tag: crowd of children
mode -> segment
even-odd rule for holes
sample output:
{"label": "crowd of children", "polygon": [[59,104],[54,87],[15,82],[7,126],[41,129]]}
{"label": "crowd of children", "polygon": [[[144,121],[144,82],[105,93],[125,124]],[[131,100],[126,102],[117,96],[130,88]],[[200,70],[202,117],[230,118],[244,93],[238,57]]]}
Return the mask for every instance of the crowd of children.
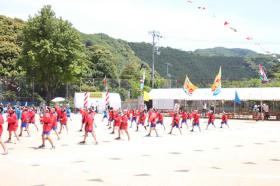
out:
{"label": "crowd of children", "polygon": [[[40,115],[40,122],[42,125],[42,144],[37,148],[44,148],[46,139],[51,145],[52,149],[56,148],[50,134],[54,132],[58,140],[60,140],[60,135],[65,129],[68,134],[67,122],[70,118],[69,109],[66,107],[62,107],[57,105],[53,107],[45,107],[42,111],[38,111],[35,107],[13,107],[11,106],[7,107],[6,118],[2,117],[3,109],[0,105],[0,143],[3,149],[3,154],[9,153],[5,144],[12,142],[12,135],[14,135],[19,142],[25,131],[29,137],[31,134],[29,128],[32,124],[39,132],[39,129],[35,121],[35,117],[36,113]],[[122,135],[126,134],[128,140],[130,140],[129,128],[135,126],[136,132],[139,131],[139,127],[143,127],[147,132],[146,136],[151,136],[154,130],[155,136],[159,136],[157,129],[157,125],[160,125],[165,130],[166,126],[165,125],[163,113],[153,108],[148,111],[142,110],[115,110],[109,107],[108,111],[104,111],[103,114],[102,123],[107,122],[108,129],[111,129],[111,134],[118,134],[115,138],[117,140],[121,139]],[[192,128],[190,131],[193,132],[196,126],[201,132],[200,123],[200,113],[196,110],[190,113],[189,113],[184,110],[179,111],[167,113],[172,119],[170,125],[171,129],[168,134],[172,134],[174,127],[182,134],[182,128],[191,124]],[[91,108],[79,109],[82,117],[80,131],[84,131],[83,139],[79,144],[85,144],[89,134],[91,134],[94,140],[95,144],[98,144],[95,132],[95,111]],[[215,114],[211,111],[207,114],[208,120],[206,130],[208,129],[209,125],[213,125],[215,128]],[[3,126],[5,119],[7,122],[8,138],[4,143],[1,138],[3,130]],[[228,127],[228,118],[225,112],[223,112],[220,129],[225,125]],[[20,131],[19,136],[17,133],[18,126],[20,126]],[[60,128],[58,133],[58,123]]]}

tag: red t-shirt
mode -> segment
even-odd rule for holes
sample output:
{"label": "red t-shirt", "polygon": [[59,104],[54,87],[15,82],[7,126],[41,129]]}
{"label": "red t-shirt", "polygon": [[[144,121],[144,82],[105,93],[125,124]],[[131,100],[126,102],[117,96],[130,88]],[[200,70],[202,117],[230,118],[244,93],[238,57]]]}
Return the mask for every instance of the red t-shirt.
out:
{"label": "red t-shirt", "polygon": [[182,112],[181,116],[183,120],[186,120],[188,118],[188,114],[186,112]]}
{"label": "red t-shirt", "polygon": [[67,124],[67,116],[66,112],[62,112],[61,115],[61,116],[60,120],[61,124]]}
{"label": "red t-shirt", "polygon": [[158,121],[164,122],[163,121],[163,115],[159,112],[157,115]]}
{"label": "red t-shirt", "polygon": [[29,122],[31,123],[35,123],[35,111],[30,111],[28,112],[29,118]]}
{"label": "red t-shirt", "polygon": [[199,121],[200,115],[198,113],[194,113],[192,114],[193,118],[193,122],[195,123],[199,123]]}
{"label": "red t-shirt", "polygon": [[121,124],[120,129],[125,130],[127,129],[128,125],[128,119],[126,115],[124,114],[125,115],[121,116]]}
{"label": "red t-shirt", "polygon": [[213,113],[209,113],[208,118],[208,122],[213,122],[215,119],[215,115]]}
{"label": "red t-shirt", "polygon": [[222,116],[222,121],[227,121],[228,119],[227,115],[225,114],[223,115]]}
{"label": "red t-shirt", "polygon": [[51,116],[51,121],[52,127],[56,127],[57,125],[57,115],[54,113],[50,114]]}
{"label": "red t-shirt", "polygon": [[27,111],[23,111],[22,114],[22,115],[21,119],[23,123],[28,123],[29,121],[29,113]]}
{"label": "red t-shirt", "polygon": [[142,123],[144,123],[146,119],[146,114],[145,113],[141,113],[139,118],[139,122]]}
{"label": "red t-shirt", "polygon": [[157,116],[158,115],[154,112],[151,112],[149,119],[150,124],[151,123],[155,123]]}
{"label": "red t-shirt", "polygon": [[121,115],[120,117],[118,113],[117,113],[115,114],[114,115],[114,126],[115,126],[119,127],[121,124]]}
{"label": "red t-shirt", "polygon": [[86,120],[85,124],[86,122],[85,127],[85,131],[88,132],[93,130],[94,116],[94,111],[93,113],[89,113],[87,116]]}
{"label": "red t-shirt", "polygon": [[42,118],[41,120],[43,124],[43,130],[44,132],[48,132],[51,131],[52,127],[52,122],[51,118],[52,120],[50,113],[45,113]]}

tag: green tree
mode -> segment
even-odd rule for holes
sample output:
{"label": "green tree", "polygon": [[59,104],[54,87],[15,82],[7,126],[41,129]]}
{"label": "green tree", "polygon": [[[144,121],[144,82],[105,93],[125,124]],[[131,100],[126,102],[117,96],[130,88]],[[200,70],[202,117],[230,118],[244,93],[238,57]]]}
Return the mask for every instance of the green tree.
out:
{"label": "green tree", "polygon": [[112,55],[109,50],[108,50],[104,47],[99,45],[95,45],[88,48],[89,64],[88,63],[89,73],[85,76],[96,78],[104,78],[106,74],[107,79],[108,78],[116,78],[117,76],[116,71],[116,67],[114,63],[112,61]]}
{"label": "green tree", "polygon": [[45,89],[42,93],[49,101],[57,88],[63,84],[74,81],[80,78],[82,74],[82,70],[86,67],[86,60],[85,49],[80,39],[79,34],[72,26],[70,23],[61,19],[56,17],[54,12],[48,4],[42,8],[34,17],[30,17],[23,29],[22,39],[23,43],[20,64],[25,71],[28,78],[33,79],[34,78],[37,85],[41,86]]}
{"label": "green tree", "polygon": [[10,17],[0,16],[0,78],[0,84],[3,85],[4,89],[15,92],[17,91],[18,83],[18,79],[20,79],[24,73],[24,71],[17,65],[17,61],[20,55],[21,49],[21,41],[19,38],[20,33],[21,35],[22,28],[24,24],[22,20],[9,18]]}

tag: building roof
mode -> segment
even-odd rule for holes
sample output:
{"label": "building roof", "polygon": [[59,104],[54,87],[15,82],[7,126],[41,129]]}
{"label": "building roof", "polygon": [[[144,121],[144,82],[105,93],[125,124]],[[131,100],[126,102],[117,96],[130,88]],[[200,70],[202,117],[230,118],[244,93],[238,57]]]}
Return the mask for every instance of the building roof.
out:
{"label": "building roof", "polygon": [[270,88],[222,88],[220,94],[213,96],[213,94],[210,88],[200,88],[194,91],[192,95],[188,95],[188,94],[184,92],[183,88],[175,89],[152,89],[149,94],[150,95],[150,99],[155,99],[168,100],[172,99],[177,100],[234,100],[235,96],[235,91],[236,91],[240,99],[245,101],[248,100],[268,100],[266,101],[272,100],[279,101],[280,99],[280,87],[272,87]]}

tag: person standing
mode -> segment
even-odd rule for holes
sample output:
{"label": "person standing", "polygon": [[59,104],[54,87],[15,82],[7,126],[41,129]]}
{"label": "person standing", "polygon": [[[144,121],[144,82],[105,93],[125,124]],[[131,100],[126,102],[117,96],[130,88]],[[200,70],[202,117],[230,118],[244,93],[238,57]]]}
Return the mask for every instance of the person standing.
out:
{"label": "person standing", "polygon": [[55,147],[51,138],[50,137],[50,133],[52,129],[52,119],[51,117],[49,108],[46,108],[45,112],[41,119],[41,123],[43,123],[42,141],[42,145],[41,145],[37,148],[44,148],[45,146],[45,140],[48,140],[50,143],[52,147],[53,150]]}
{"label": "person standing", "polygon": [[221,124],[220,128],[222,128],[223,123],[224,124],[229,128],[228,121],[228,117],[226,113],[224,112],[223,112]]}
{"label": "person standing", "polygon": [[124,131],[126,134],[128,138],[128,140],[130,140],[130,136],[128,130],[128,122],[127,111],[124,111],[124,112],[121,117],[121,123],[120,127],[118,131],[118,137],[114,139],[119,140],[121,139],[121,131]]}
{"label": "person standing", "polygon": [[197,110],[194,110],[193,114],[192,115],[193,119],[192,128],[191,132],[194,132],[194,127],[197,126],[198,127],[200,132],[201,132],[200,124],[199,119],[200,121],[200,115]]}
{"label": "person standing", "polygon": [[21,137],[23,132],[23,129],[26,129],[26,131],[29,137],[30,135],[28,128],[28,124],[30,119],[29,116],[29,114],[26,107],[24,107],[23,110],[21,118],[21,123],[20,132],[19,136]]}
{"label": "person standing", "polygon": [[210,124],[211,124],[216,128],[215,124],[214,123],[215,119],[215,115],[211,110],[208,114],[208,121],[206,129],[207,131]]}
{"label": "person standing", "polygon": [[89,133],[91,133],[91,135],[92,135],[96,145],[97,144],[98,144],[96,137],[96,135],[93,127],[94,121],[94,119],[95,113],[93,108],[90,108],[88,113],[85,119],[85,129],[84,140],[79,143],[81,144],[85,144]]}
{"label": "person standing", "polygon": [[15,113],[14,108],[9,108],[8,111],[7,121],[8,123],[8,128],[9,136],[7,141],[6,142],[6,143],[10,143],[11,142],[12,134],[13,133],[17,139],[18,143],[20,141],[18,136],[16,132],[18,127],[18,121]]}
{"label": "person standing", "polygon": [[148,122],[149,120],[150,126],[150,130],[148,134],[146,135],[147,137],[151,136],[152,129],[153,130],[154,130],[156,134],[157,138],[159,136],[157,131],[156,128],[156,123],[157,115],[154,109],[151,109],[149,113]]}
{"label": "person standing", "polygon": [[66,110],[64,107],[61,111],[60,122],[61,126],[60,124],[60,129],[59,134],[61,134],[63,128],[65,128],[68,134],[67,119],[67,115]]}
{"label": "person standing", "polygon": [[179,131],[182,136],[182,134],[181,130],[179,126],[180,117],[178,113],[176,111],[173,115],[172,120],[172,125],[171,123],[172,126],[171,131],[167,134],[172,134],[173,129],[174,127],[178,128]]}

